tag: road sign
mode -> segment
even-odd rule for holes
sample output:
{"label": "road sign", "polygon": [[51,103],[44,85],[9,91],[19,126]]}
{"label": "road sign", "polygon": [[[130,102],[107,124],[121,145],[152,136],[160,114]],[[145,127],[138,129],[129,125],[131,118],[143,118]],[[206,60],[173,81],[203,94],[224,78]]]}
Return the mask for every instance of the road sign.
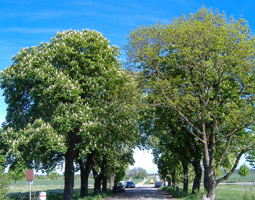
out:
{"label": "road sign", "polygon": [[34,173],[33,170],[26,170],[26,181],[33,181],[34,177]]}

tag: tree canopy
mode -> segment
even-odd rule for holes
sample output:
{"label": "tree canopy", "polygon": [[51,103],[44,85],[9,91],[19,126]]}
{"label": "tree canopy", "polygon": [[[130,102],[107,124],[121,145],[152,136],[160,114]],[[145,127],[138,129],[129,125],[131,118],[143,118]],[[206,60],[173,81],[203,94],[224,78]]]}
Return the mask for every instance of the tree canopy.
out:
{"label": "tree canopy", "polygon": [[73,162],[77,159],[81,159],[94,150],[101,153],[110,148],[112,144],[125,145],[133,145],[139,137],[135,127],[137,118],[138,86],[133,75],[122,69],[118,60],[119,50],[116,46],[111,46],[108,40],[99,32],[89,30],[77,31],[69,30],[56,34],[49,43],[42,43],[38,46],[22,49],[13,59],[13,64],[1,72],[1,87],[4,91],[5,100],[8,105],[5,130],[1,136],[5,142],[13,147],[9,153],[9,160],[12,165],[21,164],[37,169],[53,169],[60,162],[65,161],[65,182],[64,199],[72,199],[73,194],[74,168]]}
{"label": "tree canopy", "polygon": [[[240,17],[237,21],[232,17],[227,17],[225,13],[210,10],[203,7],[196,13],[176,18],[169,24],[158,23],[153,26],[143,26],[131,31],[125,48],[128,56],[128,61],[131,67],[139,69],[144,76],[144,84],[149,97],[154,100],[152,105],[172,110],[178,113],[179,119],[183,121],[186,128],[203,146],[205,177],[205,184],[208,198],[215,199],[215,186],[228,177],[235,169],[242,154],[254,145],[254,135],[250,134],[254,121],[254,71],[255,39],[246,21]],[[226,164],[227,159],[231,164],[229,174],[216,181],[215,174],[218,166]]]}
{"label": "tree canopy", "polygon": [[[8,106],[6,120],[0,135],[1,142],[0,163],[4,166],[5,158],[10,165],[10,169],[18,165],[37,169],[50,170],[60,163],[65,162],[65,180],[64,199],[73,199],[74,161],[80,169],[88,174],[91,166],[97,184],[100,188],[102,177],[106,187],[107,162],[115,169],[123,172],[124,162],[132,163],[132,149],[143,134],[146,140],[142,143],[154,147],[154,153],[163,173],[174,170],[165,166],[168,162],[173,163],[178,158],[183,167],[183,171],[188,171],[187,162],[191,162],[201,178],[201,168],[199,164],[202,154],[205,182],[204,186],[210,199],[214,200],[216,186],[234,172],[242,155],[255,147],[253,130],[255,109],[254,65],[255,49],[255,38],[246,21],[242,18],[236,19],[218,11],[214,11],[203,7],[196,13],[176,18],[169,24],[158,23],[147,27],[143,26],[131,31],[125,48],[127,55],[127,64],[133,71],[124,70],[121,66],[118,47],[110,45],[109,41],[99,32],[88,30],[78,31],[70,30],[59,33],[48,43],[42,43],[38,46],[22,49],[13,59],[13,64],[1,72],[1,87],[4,91],[5,100]],[[228,171],[226,175],[216,180],[216,171],[221,167]],[[178,152],[185,148],[190,151]],[[200,185],[200,178],[195,182]],[[113,168],[110,174],[114,174]]]}
{"label": "tree canopy", "polygon": [[242,165],[238,171],[238,174],[241,176],[245,177],[250,174],[250,170],[247,165],[243,164],[245,165]]}

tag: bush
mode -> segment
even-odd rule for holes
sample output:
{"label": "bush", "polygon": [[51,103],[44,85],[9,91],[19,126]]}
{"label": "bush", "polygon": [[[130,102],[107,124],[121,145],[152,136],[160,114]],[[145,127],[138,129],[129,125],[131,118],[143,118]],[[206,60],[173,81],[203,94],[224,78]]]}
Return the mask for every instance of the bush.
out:
{"label": "bush", "polygon": [[8,174],[4,173],[4,169],[1,165],[0,168],[0,199],[5,199],[6,197],[7,191],[8,193],[8,189],[10,182],[10,178]]}
{"label": "bush", "polygon": [[109,194],[103,193],[99,193],[101,194],[86,197],[77,199],[80,200],[84,200],[82,199],[91,200],[99,200],[105,198],[109,196]]}
{"label": "bush", "polygon": [[180,187],[178,195],[176,192],[176,187],[174,186],[170,186],[168,187],[162,187],[162,189],[172,195],[172,197],[177,198],[181,198],[185,200],[198,200],[202,199],[204,192],[205,191],[201,190],[195,194],[192,194],[184,192],[183,191]]}
{"label": "bush", "polygon": [[179,189],[179,193],[176,192],[176,187],[175,186],[171,186],[169,187],[163,187],[162,189],[166,191],[167,192],[172,195],[172,197],[178,198],[182,197],[186,197],[189,195],[187,193],[182,191],[182,190]]}
{"label": "bush", "polygon": [[249,193],[246,191],[242,196],[242,200],[255,200],[255,195],[253,193]]}

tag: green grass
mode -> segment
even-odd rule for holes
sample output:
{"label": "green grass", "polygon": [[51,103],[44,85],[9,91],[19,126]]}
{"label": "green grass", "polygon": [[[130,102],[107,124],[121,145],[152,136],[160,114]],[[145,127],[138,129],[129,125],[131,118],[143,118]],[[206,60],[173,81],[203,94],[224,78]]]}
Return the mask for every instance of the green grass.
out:
{"label": "green grass", "polygon": [[[253,185],[246,186],[240,185],[218,185],[216,189],[216,196],[215,200],[255,200],[255,189]],[[32,200],[36,200],[39,195],[39,191],[43,191],[47,192],[47,200],[63,200],[63,193],[64,185],[54,186],[46,186],[32,185]],[[10,186],[9,197],[15,200],[28,200],[29,186]],[[173,195],[173,197],[177,199],[188,200],[200,200],[204,192],[202,185],[201,190],[198,195],[190,195],[192,187],[193,186],[189,186],[189,194],[182,193],[182,186],[178,186],[180,187],[179,191],[180,191],[179,195],[175,195],[175,188],[168,188],[168,192]],[[104,192],[97,196],[93,195],[93,189],[89,189],[89,197],[83,198],[89,200],[97,200],[102,199],[106,197],[112,193],[109,191],[105,194]],[[79,195],[80,190],[78,185],[74,189],[74,200],[80,200]],[[136,179],[136,182],[138,182],[142,179]]]}
{"label": "green grass", "polygon": [[[218,185],[216,189],[215,200],[255,200],[255,190],[254,185],[245,186],[243,185]],[[179,191],[180,191],[178,196],[176,193],[176,188],[167,187],[163,187],[163,189],[170,193],[174,198],[185,200],[199,200],[202,198],[203,194],[207,194],[204,190],[202,185],[201,184],[200,192],[196,195],[192,195],[191,192],[192,186],[189,186],[189,193],[187,194],[182,192],[182,186],[178,186],[180,187]]]}
{"label": "green grass", "polygon": [[[136,184],[137,184],[143,181],[145,179],[133,179],[132,181]],[[130,180],[128,179],[124,179],[122,180],[128,182]]]}
{"label": "green grass", "polygon": [[[32,185],[31,188],[31,194],[32,200],[37,200],[39,195],[39,192],[43,191],[46,192],[47,196],[47,200],[61,200],[63,199],[64,187],[63,185],[55,185],[51,186],[41,185],[42,186],[36,185]],[[28,200],[29,198],[29,186],[10,186],[9,191],[8,197],[13,200]],[[89,188],[89,196],[82,199],[92,200],[96,200],[104,198],[108,196],[113,193],[110,190],[105,193],[100,193],[100,195],[94,195],[93,192],[93,188]],[[82,198],[79,197],[80,193],[80,186],[75,186],[74,189],[74,200],[78,200]]]}
{"label": "green grass", "polygon": [[242,182],[251,182],[255,181],[255,173],[254,176],[251,172],[248,176],[244,177],[242,177],[235,172],[235,173],[232,174],[228,179],[228,180],[223,181],[229,183]]}
{"label": "green grass", "polygon": [[[238,173],[238,170],[234,170],[236,171],[228,178],[228,180],[223,181],[226,183],[230,183],[245,182],[255,182],[255,171],[251,170],[250,169],[250,174],[245,177],[241,177]],[[222,176],[217,177],[217,179],[227,174],[225,173],[223,173]],[[203,176],[202,179],[203,181]]]}
{"label": "green grass", "polygon": [[[216,200],[255,200],[255,185],[249,184],[251,185],[218,185],[216,189]],[[41,191],[47,192],[47,200],[63,200],[64,181],[62,177],[57,180],[50,181],[45,178],[35,178],[32,187],[32,195],[36,200]],[[9,196],[15,200],[19,200],[23,199],[24,200],[28,199],[29,187],[26,181],[17,181],[15,186],[13,180],[9,189]],[[182,195],[176,196],[175,194],[175,198],[185,200],[196,200],[201,199],[203,193],[205,193],[203,190],[203,185],[201,185],[200,197],[195,196],[190,194],[191,192],[192,186],[189,186],[189,195],[179,193]],[[80,182],[79,178],[75,179],[74,196],[74,200],[79,200]],[[244,182],[244,178],[239,176],[236,172],[225,182]],[[90,197],[86,197],[86,199],[94,200],[102,198],[103,193],[100,198],[100,196],[93,196],[93,191],[91,187],[90,193]],[[252,182],[253,178],[252,173],[245,178],[245,182]],[[155,176],[149,176],[148,181],[144,184],[150,184],[150,179],[156,180]],[[132,179],[136,184],[144,180],[142,179]],[[89,185],[94,185],[94,179],[89,179]],[[172,191],[168,191],[175,193],[175,187]],[[182,186],[179,186],[181,192],[182,190]],[[123,180],[128,182],[128,179]],[[251,196],[254,195],[254,198]]]}
{"label": "green grass", "polygon": [[[94,195],[93,193],[93,189],[91,189],[89,190],[89,194],[87,197],[81,198],[79,197],[80,193],[80,190],[78,189],[74,189],[74,200],[79,200],[83,199],[90,200],[98,200],[104,198],[108,196],[113,193],[110,191],[105,192],[107,193],[101,193],[98,195]],[[48,190],[47,193],[47,200],[62,200],[63,198],[63,189],[61,190],[54,189],[52,190]],[[10,194],[7,196],[13,200],[28,200],[29,198],[29,193],[27,192],[19,192],[21,193]],[[33,191],[31,194],[31,199],[33,200],[37,200],[39,195],[39,192],[41,191]]]}
{"label": "green grass", "polygon": [[[254,185],[218,185],[216,189],[216,200],[236,200],[245,199],[244,196],[248,196],[247,195],[248,192],[249,196],[255,195],[255,190]],[[251,198],[250,196],[250,199],[255,199],[255,198]]]}
{"label": "green grass", "polygon": [[[32,185],[31,186],[32,200],[37,200],[38,196],[39,196],[39,192],[43,192],[42,191],[47,193],[47,200],[62,200],[63,198],[64,184],[64,180],[62,179],[55,180],[51,181],[44,179],[35,179]],[[17,200],[28,200],[29,198],[29,186],[26,181],[17,181],[15,186],[14,182],[12,182],[9,188],[9,191],[8,196],[10,199]],[[96,200],[104,198],[113,193],[109,190],[108,192],[104,193],[100,193],[100,195],[94,195],[93,192],[93,188],[94,180],[90,179],[88,184],[93,186],[89,189],[89,196],[84,198],[84,199],[89,200]],[[75,180],[74,193],[74,200],[79,200],[82,198],[79,198],[80,192],[80,180],[76,179],[78,180]],[[136,184],[144,180],[142,179],[133,179],[134,183]],[[128,182],[128,179],[124,180]]]}
{"label": "green grass", "polygon": [[146,184],[150,184],[150,180],[153,179],[154,184],[156,180],[155,178],[148,178],[148,180],[144,183]]}
{"label": "green grass", "polygon": [[[54,185],[64,185],[64,180],[62,179],[52,180],[52,181],[50,180],[42,179],[38,179],[33,181],[33,185],[43,185],[47,186]],[[25,186],[27,185],[27,181],[23,180],[25,181],[18,181],[16,182],[16,186]],[[89,185],[93,185],[94,184],[94,180],[93,179],[89,179],[88,183]],[[74,185],[80,185],[80,181],[79,179],[74,181]],[[11,181],[11,186],[15,185],[15,182],[13,181]]]}

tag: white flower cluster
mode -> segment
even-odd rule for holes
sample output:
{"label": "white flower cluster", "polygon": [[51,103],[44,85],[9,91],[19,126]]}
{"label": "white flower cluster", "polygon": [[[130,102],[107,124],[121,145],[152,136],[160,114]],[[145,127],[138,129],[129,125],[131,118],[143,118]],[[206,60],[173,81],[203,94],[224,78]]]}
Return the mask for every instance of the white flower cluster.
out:
{"label": "white flower cluster", "polygon": [[[17,80],[22,83],[26,91],[25,93],[29,99],[32,106],[38,103],[42,119],[35,120],[32,124],[28,124],[24,130],[20,130],[18,140],[13,140],[14,146],[20,145],[24,147],[28,147],[37,154],[44,148],[45,152],[41,153],[41,157],[47,156],[47,151],[51,149],[60,152],[64,152],[67,148],[70,138],[70,133],[77,133],[81,140],[76,146],[84,153],[95,148],[104,148],[106,141],[110,144],[114,144],[125,142],[126,145],[135,141],[137,136],[135,115],[133,110],[137,109],[131,103],[127,103],[127,98],[134,98],[132,88],[135,87],[135,81],[131,74],[125,73],[121,69],[116,58],[119,54],[119,49],[115,46],[110,46],[109,41],[99,32],[90,30],[76,31],[69,30],[61,33],[57,33],[55,37],[51,39],[51,43],[41,43],[38,47],[24,48],[18,55],[13,57],[15,64],[9,67],[1,73],[3,80],[13,85]],[[24,109],[24,115],[31,110]],[[10,136],[11,132],[6,135]]]}

